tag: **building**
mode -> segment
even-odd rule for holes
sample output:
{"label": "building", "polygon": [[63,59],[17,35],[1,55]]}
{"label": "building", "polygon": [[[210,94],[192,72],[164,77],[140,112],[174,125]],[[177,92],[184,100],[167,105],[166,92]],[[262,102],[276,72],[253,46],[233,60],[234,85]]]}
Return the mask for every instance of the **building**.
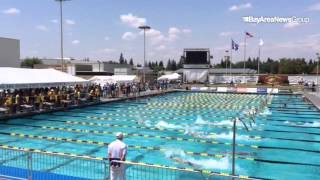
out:
{"label": "building", "polygon": [[[76,60],[68,58],[64,58],[64,71],[72,75],[78,76],[89,79],[93,76],[97,76],[102,75],[100,76],[115,75],[131,75],[135,74],[134,67],[130,65],[126,64],[120,64],[100,61],[96,61]],[[42,59],[43,64],[38,64],[34,65],[34,68],[42,69],[47,68],[53,68],[57,70],[61,70],[61,61],[58,57],[57,59]]]}
{"label": "building", "polygon": [[208,48],[185,48],[183,54],[184,59],[183,70],[183,80],[184,82],[193,83],[206,83],[210,80],[209,79],[210,59],[212,58],[210,54],[210,49]]}
{"label": "building", "polygon": [[[241,83],[256,83],[258,80],[257,70],[251,69],[245,68],[247,69],[239,68],[228,69],[222,68],[210,68],[208,71],[208,73],[209,83],[214,84],[224,84],[232,82]],[[175,72],[181,75],[184,75],[185,70],[183,69],[179,69]]]}
{"label": "building", "polygon": [[20,67],[20,40],[15,39],[5,38],[0,37],[0,67]]}

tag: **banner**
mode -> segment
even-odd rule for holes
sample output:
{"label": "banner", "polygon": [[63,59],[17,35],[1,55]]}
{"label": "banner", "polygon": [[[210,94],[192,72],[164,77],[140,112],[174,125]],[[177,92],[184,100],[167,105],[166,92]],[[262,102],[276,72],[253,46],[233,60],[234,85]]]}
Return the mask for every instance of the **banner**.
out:
{"label": "banner", "polygon": [[218,87],[217,90],[217,92],[227,92],[227,88],[225,87]]}
{"label": "banner", "polygon": [[234,87],[228,87],[227,90],[227,92],[236,92],[237,89]]}
{"label": "banner", "polygon": [[257,93],[263,94],[267,94],[267,90],[268,92],[267,88],[257,88]]}
{"label": "banner", "polygon": [[288,76],[284,75],[260,75],[259,78],[258,83],[262,84],[275,85],[288,85],[289,83]]}
{"label": "banner", "polygon": [[244,88],[238,87],[236,90],[237,93],[247,93],[247,88]]}

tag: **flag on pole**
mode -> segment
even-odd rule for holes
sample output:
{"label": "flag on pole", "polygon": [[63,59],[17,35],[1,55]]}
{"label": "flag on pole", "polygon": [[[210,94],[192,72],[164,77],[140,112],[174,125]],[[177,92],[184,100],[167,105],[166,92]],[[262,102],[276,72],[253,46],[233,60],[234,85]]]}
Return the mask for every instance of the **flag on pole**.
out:
{"label": "flag on pole", "polygon": [[248,37],[255,37],[253,35],[248,32],[245,32],[245,35]]}
{"label": "flag on pole", "polygon": [[237,51],[239,48],[239,44],[235,43],[232,39],[232,45],[231,43],[232,50],[233,50]]}
{"label": "flag on pole", "polygon": [[260,39],[259,44],[259,46],[263,46],[264,42],[262,39]]}

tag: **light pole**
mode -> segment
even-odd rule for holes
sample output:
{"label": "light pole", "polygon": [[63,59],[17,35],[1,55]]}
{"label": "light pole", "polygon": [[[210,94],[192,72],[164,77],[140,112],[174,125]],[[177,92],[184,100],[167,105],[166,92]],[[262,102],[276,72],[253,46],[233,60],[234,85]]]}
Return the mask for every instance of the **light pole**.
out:
{"label": "light pole", "polygon": [[317,87],[319,87],[318,74],[319,76],[319,66],[320,54],[318,53],[316,53],[317,57],[317,70],[316,71],[317,75],[316,79]]}
{"label": "light pole", "polygon": [[64,54],[63,49],[63,2],[66,1],[71,1],[69,0],[54,0],[60,3],[60,45],[61,61],[61,71],[64,72],[64,56],[63,52]]}
{"label": "light pole", "polygon": [[146,31],[150,29],[151,29],[151,27],[146,25],[142,25],[144,26],[139,26],[138,28],[143,30],[144,34],[144,57],[143,72],[143,83],[145,83],[145,70],[146,56]]}

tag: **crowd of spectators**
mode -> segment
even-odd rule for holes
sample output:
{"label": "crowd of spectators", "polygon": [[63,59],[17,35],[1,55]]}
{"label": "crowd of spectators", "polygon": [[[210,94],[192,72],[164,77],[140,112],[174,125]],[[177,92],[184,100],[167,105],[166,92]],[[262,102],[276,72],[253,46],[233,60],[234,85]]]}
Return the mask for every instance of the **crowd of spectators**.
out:
{"label": "crowd of spectators", "polygon": [[102,86],[99,84],[85,86],[79,85],[67,87],[68,86],[60,87],[37,88],[31,89],[12,89],[0,90],[0,113],[7,114],[12,114],[24,112],[29,111],[41,111],[55,108],[59,107],[63,107],[74,106],[100,100],[100,98],[114,98],[122,96],[130,97],[131,96],[139,96],[141,91],[168,89],[168,83],[164,82],[158,82],[151,85],[148,83],[116,83],[106,84]]}

